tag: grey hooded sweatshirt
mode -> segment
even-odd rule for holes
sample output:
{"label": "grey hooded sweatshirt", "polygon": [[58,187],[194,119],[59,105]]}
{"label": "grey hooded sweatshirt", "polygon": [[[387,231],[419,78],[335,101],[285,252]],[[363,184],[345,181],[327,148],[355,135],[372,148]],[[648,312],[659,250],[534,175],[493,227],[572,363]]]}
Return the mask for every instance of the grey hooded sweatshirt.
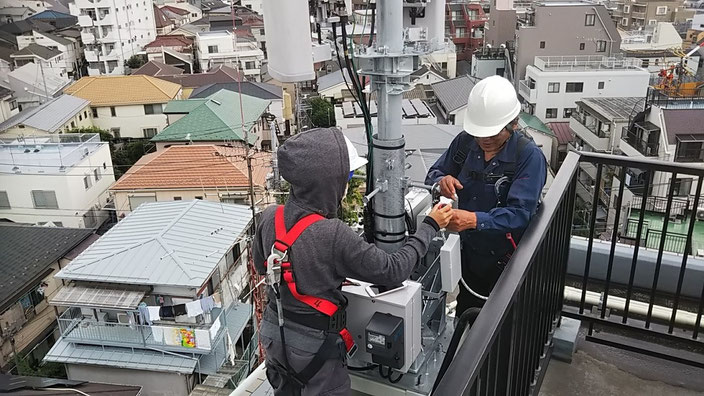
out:
{"label": "grey hooded sweatshirt", "polygon": [[[365,241],[336,216],[347,185],[350,170],[347,148],[343,135],[338,128],[320,128],[301,133],[287,140],[278,150],[278,162],[282,177],[290,183],[290,196],[284,211],[285,224],[288,231],[300,218],[315,212],[327,218],[312,225],[304,231],[288,251],[299,293],[323,298],[338,304],[345,303],[340,287],[346,277],[378,284],[389,285],[399,284],[410,276],[415,264],[426,254],[431,239],[437,234],[438,226],[429,216],[408,239],[402,249],[390,254]],[[261,214],[253,244],[253,260],[259,274],[266,274],[265,263],[275,239],[274,221],[276,206],[270,206]],[[325,336],[323,332],[298,325],[289,320],[286,324],[287,344],[315,352]],[[294,299],[287,288],[282,287],[282,302],[284,309],[297,313],[317,313],[311,307]],[[261,330],[262,335],[276,340],[280,338],[275,312],[267,308]],[[269,290],[269,302],[275,302],[273,291]],[[289,330],[295,333],[288,337]]]}

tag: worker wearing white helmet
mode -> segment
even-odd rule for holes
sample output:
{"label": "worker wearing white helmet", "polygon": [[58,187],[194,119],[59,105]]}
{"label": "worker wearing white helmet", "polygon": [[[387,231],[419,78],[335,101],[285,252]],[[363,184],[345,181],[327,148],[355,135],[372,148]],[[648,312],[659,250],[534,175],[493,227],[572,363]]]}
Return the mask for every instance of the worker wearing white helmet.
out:
{"label": "worker wearing white helmet", "polygon": [[546,161],[542,152],[529,136],[517,130],[521,107],[513,85],[503,77],[493,75],[478,82],[470,93],[463,123],[464,129],[453,141],[448,149],[431,168],[426,178],[426,184],[438,184],[442,195],[457,200],[459,210],[455,210],[448,229],[460,232],[462,243],[463,271],[463,286],[458,297],[457,316],[470,307],[482,307],[484,299],[489,295],[522,234],[538,207],[542,189],[546,179]]}
{"label": "worker wearing white helmet", "polygon": [[[262,343],[266,351],[267,376],[275,395],[349,395],[350,382],[345,363],[347,354],[353,354],[356,346],[345,325],[346,300],[340,287],[347,277],[388,286],[398,285],[409,277],[415,264],[426,254],[430,242],[440,228],[447,226],[452,214],[452,208],[436,206],[397,252],[390,254],[367,242],[336,216],[353,172],[367,163],[366,159],[360,157],[351,142],[336,128],[322,128],[304,132],[290,138],[279,149],[277,153],[281,176],[290,183],[290,196],[285,205],[270,207],[261,214],[253,244],[254,264],[260,274],[267,274],[269,305],[264,313],[260,331]],[[275,267],[280,269],[279,280],[271,283],[269,275],[276,279]]]}

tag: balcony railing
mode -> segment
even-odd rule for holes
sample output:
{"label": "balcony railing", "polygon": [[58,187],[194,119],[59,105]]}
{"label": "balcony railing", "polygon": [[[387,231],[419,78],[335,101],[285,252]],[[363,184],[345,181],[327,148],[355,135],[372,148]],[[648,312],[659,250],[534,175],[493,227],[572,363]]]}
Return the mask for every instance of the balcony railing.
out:
{"label": "balcony railing", "polygon": [[[570,152],[564,161],[537,213],[516,250],[433,394],[442,395],[538,395],[554,345],[552,338],[561,316],[577,318],[589,327],[586,340],[702,367],[697,355],[688,351],[702,351],[701,319],[704,308],[704,282],[696,265],[688,267],[689,255],[665,253],[665,246],[678,249],[684,241],[684,251],[691,251],[698,221],[695,210],[684,215],[684,239],[654,237],[648,243],[643,228],[646,210],[640,210],[635,228],[636,240],[628,245],[624,243],[625,226],[628,215],[622,208],[627,207],[626,183],[618,183],[615,206],[607,214],[613,218],[599,225],[596,211],[589,210],[584,225],[586,238],[570,237],[571,230],[582,218],[575,215],[583,204],[575,198],[579,163],[590,163],[597,167],[596,185],[600,185],[608,173],[615,172],[618,180],[624,180],[629,169],[698,177],[694,208],[699,205],[704,177],[704,168],[644,159],[602,154]],[[671,177],[663,227],[670,234],[669,220],[676,177]],[[593,189],[589,204],[597,208],[600,195]],[[575,255],[575,246],[583,246],[582,254]],[[679,345],[679,349],[660,346],[668,343]],[[696,243],[704,243],[700,234]],[[602,224],[612,224],[605,231]],[[648,200],[646,184],[644,202]]]}
{"label": "balcony railing", "polygon": [[158,322],[151,325],[97,321],[94,316],[85,317],[79,307],[71,307],[62,314],[58,319],[59,330],[65,339],[72,342],[113,346],[152,347],[179,352],[187,352],[205,354],[209,353],[215,345],[225,327],[225,317],[222,310],[217,308],[212,311],[210,315],[212,319],[208,325],[183,324],[164,322]]}
{"label": "balcony railing", "polygon": [[657,157],[659,154],[659,137],[657,141],[650,141],[646,138],[632,131],[631,131],[627,126],[623,128],[622,139],[623,140],[630,145],[639,152],[645,156],[653,157]]}
{"label": "balcony railing", "polygon": [[530,88],[527,81],[523,80],[519,82],[519,92],[528,102],[533,103],[535,102],[535,89]]}
{"label": "balcony railing", "polygon": [[632,69],[630,70],[640,69],[643,60],[636,58],[610,57],[595,55],[579,55],[577,56],[553,56],[535,57],[534,65],[537,68],[544,71],[558,70],[563,71],[604,71],[623,70]]}

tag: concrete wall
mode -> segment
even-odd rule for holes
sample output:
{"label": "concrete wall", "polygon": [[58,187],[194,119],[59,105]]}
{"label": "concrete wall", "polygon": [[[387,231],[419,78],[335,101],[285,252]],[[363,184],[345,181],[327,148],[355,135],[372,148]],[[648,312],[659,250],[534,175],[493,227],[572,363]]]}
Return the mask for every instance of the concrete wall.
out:
{"label": "concrete wall", "polygon": [[[497,75],[497,71],[499,69],[503,69],[505,72],[506,65],[506,61],[503,59],[477,59],[476,55],[473,55],[471,67],[471,71],[470,75],[475,78],[482,79],[490,76]],[[498,74],[499,75],[504,76],[504,74]]]}
{"label": "concrete wall", "polygon": [[[664,251],[658,286],[659,291],[670,293],[675,293],[683,256]],[[652,286],[657,254],[656,250],[640,247],[634,281],[634,287],[639,288],[650,289]],[[704,282],[704,259],[689,257],[682,287],[682,294],[689,297],[699,299],[701,294],[701,286]],[[612,282],[628,285],[634,248],[627,245],[617,244],[612,273]],[[595,240],[593,250],[590,268],[590,278],[601,280],[605,279],[611,242]],[[584,238],[572,237],[567,272],[571,275],[583,277],[588,241]]]}
{"label": "concrete wall", "polygon": [[[167,125],[167,116],[163,114],[154,114],[146,115],[142,104],[135,104],[126,106],[115,106],[116,116],[112,118],[110,107],[97,107],[97,111],[98,117],[94,118],[93,121],[95,126],[109,131],[113,128],[120,128],[120,137],[125,138],[144,138],[143,128],[157,128],[157,133],[162,131]],[[163,102],[162,107],[167,105]]]}
{"label": "concrete wall", "polygon": [[191,376],[139,370],[123,369],[108,367],[70,364],[65,364],[69,380],[75,380],[106,383],[126,385],[135,385],[142,386],[141,396],[188,396],[190,389],[189,384]]}
{"label": "concrete wall", "polygon": [[[232,189],[226,190],[222,187],[218,189],[211,188],[199,189],[187,189],[177,190],[155,191],[148,192],[143,190],[139,191],[112,191],[115,201],[116,212],[119,217],[126,215],[136,208],[130,208],[129,196],[151,197],[155,197],[156,202],[173,201],[175,197],[181,197],[182,200],[193,200],[201,196],[203,200],[219,202],[220,198],[219,194],[234,193],[242,193],[247,194],[247,189]],[[248,195],[243,195],[243,197],[248,197]]]}
{"label": "concrete wall", "polygon": [[[617,71],[613,70],[593,71],[586,71],[544,72],[533,66],[527,66],[526,78],[535,79],[535,100],[529,102],[535,105],[534,113],[542,122],[557,122],[570,120],[564,114],[564,108],[576,108],[575,101],[585,97],[644,97],[647,92],[650,74],[644,70]],[[583,92],[567,93],[565,85],[569,82],[583,82]],[[548,84],[552,82],[560,82],[560,89],[559,93],[548,93]],[[547,108],[558,108],[557,118],[546,118],[546,112]],[[604,89],[598,89],[599,82],[604,82]]]}
{"label": "concrete wall", "polygon": [[[115,181],[108,143],[104,143],[99,149],[76,164],[76,166],[68,169],[62,178],[56,173],[43,175],[39,174],[24,175],[10,174],[0,175],[0,188],[7,192],[11,208],[0,210],[0,218],[6,218],[16,222],[34,224],[38,222],[60,222],[66,227],[82,227],[86,225],[82,215],[97,204],[103,207],[107,202],[109,196],[108,189]],[[58,209],[34,209],[31,190],[46,190],[55,191]],[[88,190],[85,189],[83,179],[86,174],[90,176],[92,185]],[[93,171],[99,167],[101,178],[97,182],[94,178]]]}
{"label": "concrete wall", "polygon": [[[532,65],[536,56],[594,55],[610,56],[619,52],[621,38],[603,6],[593,6],[589,5],[581,6],[537,6],[535,13],[535,21],[534,26],[523,26],[516,32],[517,42],[516,56],[515,83],[524,78],[526,71],[526,66]],[[585,18],[586,14],[596,14],[594,26],[585,26]],[[606,52],[596,52],[598,40],[607,41]],[[540,41],[545,41],[545,48],[540,48]],[[585,43],[585,50],[580,50],[580,43]],[[603,13],[594,11],[598,8],[602,9]]]}
{"label": "concrete wall", "polygon": [[493,47],[497,47],[501,44],[504,44],[508,41],[512,41],[515,39],[516,31],[517,16],[516,11],[511,9],[505,10],[495,9],[492,2],[489,19],[485,25],[485,44],[489,44]]}

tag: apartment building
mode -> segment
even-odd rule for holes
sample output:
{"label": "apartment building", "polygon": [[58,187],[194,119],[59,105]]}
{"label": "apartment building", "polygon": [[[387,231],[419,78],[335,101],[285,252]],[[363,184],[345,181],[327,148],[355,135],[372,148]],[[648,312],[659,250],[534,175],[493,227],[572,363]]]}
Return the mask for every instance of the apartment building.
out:
{"label": "apartment building", "polygon": [[135,0],[75,0],[68,4],[71,14],[78,17],[78,23],[82,29],[81,38],[86,47],[85,52],[85,58],[89,64],[88,71],[91,76],[108,74],[121,75],[125,74],[125,62],[132,56],[142,51],[143,47],[156,38],[156,26],[152,3]]}
{"label": "apartment building", "polygon": [[48,303],[61,287],[61,282],[53,277],[59,270],[65,266],[94,240],[93,230],[77,228],[43,227],[0,224],[0,293],[0,368],[8,368],[13,366],[14,355],[13,350],[27,359],[41,360],[55,340],[52,334],[56,327],[56,313]]}
{"label": "apartment building", "polygon": [[83,59],[83,49],[77,39],[62,36],[58,34],[34,30],[28,35],[17,36],[17,43],[20,51],[12,55],[16,65],[18,66],[29,61],[36,62],[43,61],[45,67],[59,69],[62,73],[66,73],[70,78],[77,79],[79,74]]}
{"label": "apartment building", "polygon": [[38,63],[31,62],[15,69],[7,74],[7,85],[14,91],[18,108],[22,110],[30,107],[37,106],[61,95],[63,90],[71,84],[72,80],[64,73],[62,74],[60,69],[44,68]]}
{"label": "apartment building", "polygon": [[700,57],[699,53],[695,53],[685,60],[681,56],[686,50],[683,46],[683,39],[671,22],[659,22],[655,25],[649,26],[641,30],[618,30],[622,37],[621,50],[625,56],[640,59],[642,63],[642,67],[648,70],[651,74],[656,75],[662,70],[682,63],[691,75],[697,75]]}
{"label": "apartment building", "polygon": [[17,101],[12,90],[0,86],[0,121],[4,121],[10,118],[19,113]]}
{"label": "apartment building", "polygon": [[42,224],[50,222],[58,226],[81,228],[93,228],[101,225],[107,216],[102,210],[109,201],[108,187],[115,181],[108,142],[101,142],[98,134],[62,134],[57,135],[22,137],[1,139],[0,152],[0,218],[17,223],[32,224]]}
{"label": "apartment building", "polygon": [[518,81],[525,79],[527,66],[532,65],[536,57],[575,55],[582,56],[596,55],[609,57],[619,53],[620,49],[621,38],[615,25],[611,19],[606,6],[579,1],[573,2],[543,2],[535,3],[531,9],[525,15],[516,33],[516,44],[514,82],[518,88]]}
{"label": "apartment building", "polygon": [[519,81],[519,94],[523,100],[523,108],[527,113],[535,115],[544,122],[568,121],[576,107],[576,102],[584,97],[630,97],[646,96],[651,73],[640,67],[640,59],[593,56],[571,56],[551,57],[535,57],[534,64],[527,67],[525,80]]}
{"label": "apartment building", "polygon": [[68,284],[49,301],[64,311],[57,320],[61,337],[43,360],[65,364],[69,380],[87,380],[141,386],[144,395],[188,395],[203,375],[216,374],[229,358],[237,359],[230,351],[238,341],[251,317],[252,305],[238,302],[240,298],[246,298],[248,281],[246,239],[252,223],[252,214],[248,206],[197,200],[145,203],[123,219],[57,274],[57,278]]}
{"label": "apartment building", "polygon": [[228,31],[212,31],[210,32],[201,32],[196,35],[197,49],[197,57],[203,70],[207,70],[220,65],[226,65],[241,70],[244,75],[249,79],[257,81],[261,81],[261,68],[264,57],[264,53],[258,46],[256,42],[240,38],[234,37],[235,33]]}
{"label": "apartment building", "polygon": [[678,24],[682,24],[692,20],[696,11],[686,8],[683,0],[618,0],[609,2],[612,13],[612,17],[614,21],[620,29],[629,30],[638,30],[648,26],[653,26],[660,22],[668,22]]}
{"label": "apartment building", "polygon": [[181,85],[144,75],[132,75],[130,76],[106,76],[84,77],[66,89],[65,93],[90,101],[93,121],[94,125],[102,129],[110,131],[116,138],[151,138],[168,126],[166,115],[163,114],[163,109],[168,101],[181,98]]}
{"label": "apartment building", "polygon": [[513,0],[496,0],[490,2],[490,7],[489,18],[485,25],[485,43],[493,47],[497,47],[508,42],[515,42],[516,31],[518,20],[517,14]]}
{"label": "apartment building", "polygon": [[479,2],[471,2],[459,1],[457,2],[448,2],[446,8],[445,35],[451,38],[456,48],[457,60],[469,60],[476,49],[481,48],[484,44],[484,27],[488,18]]}

